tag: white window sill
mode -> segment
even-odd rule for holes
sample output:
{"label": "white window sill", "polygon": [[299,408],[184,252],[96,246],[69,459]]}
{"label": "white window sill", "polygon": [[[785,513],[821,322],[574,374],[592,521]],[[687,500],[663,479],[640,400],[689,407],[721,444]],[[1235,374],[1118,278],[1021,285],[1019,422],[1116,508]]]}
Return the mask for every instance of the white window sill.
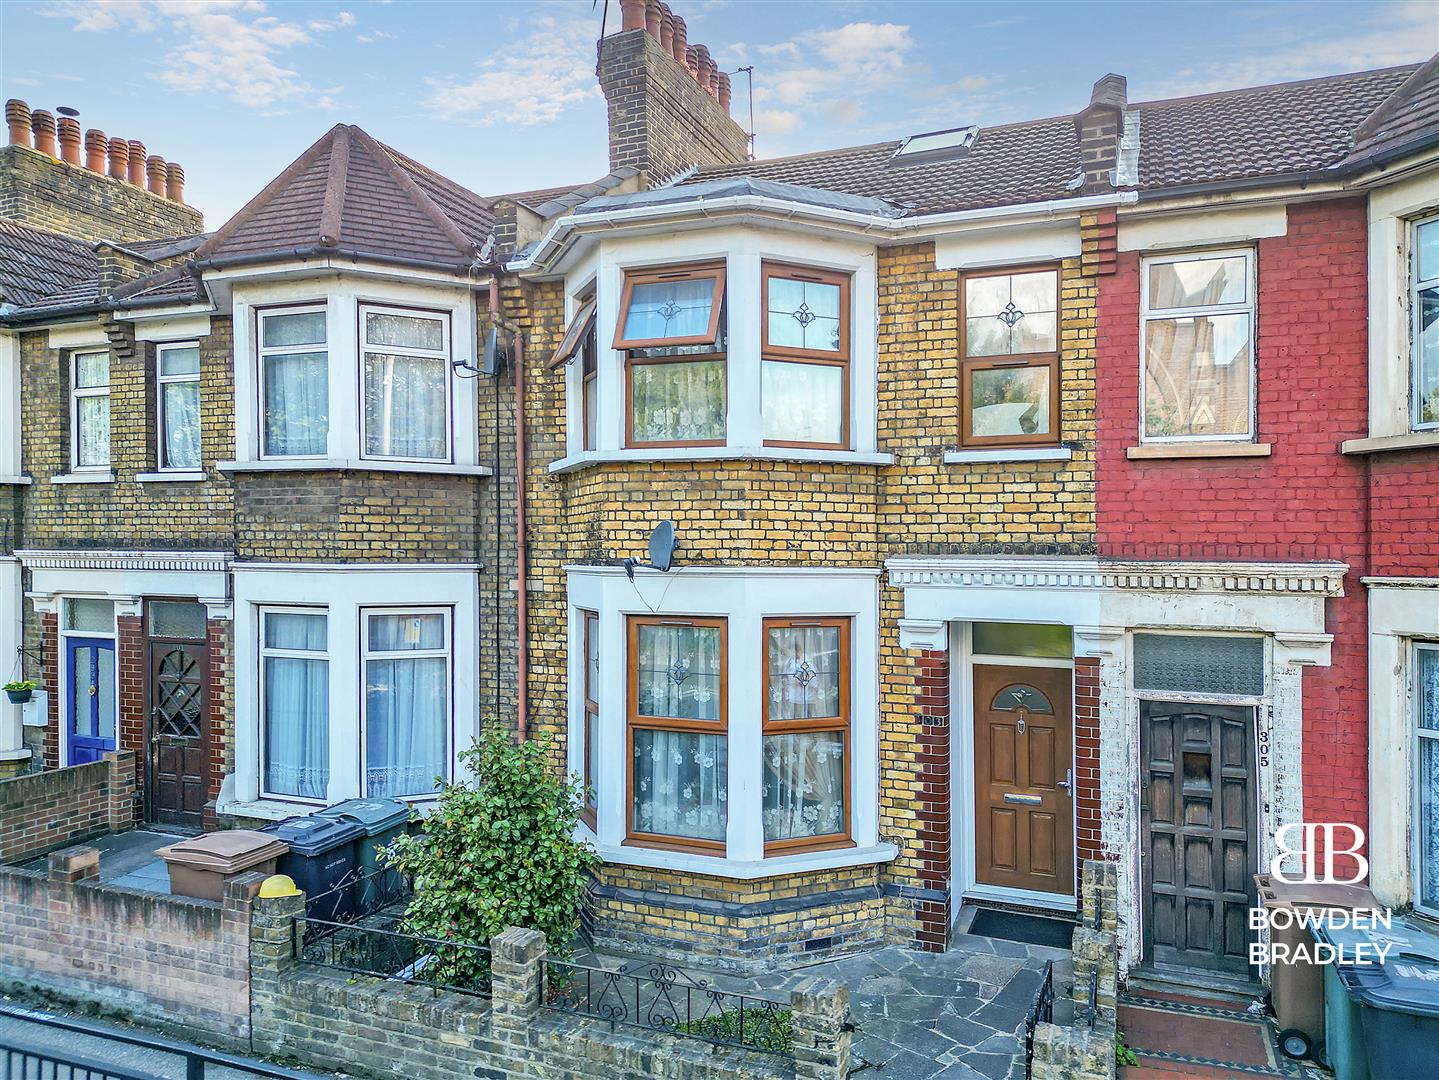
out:
{"label": "white window sill", "polygon": [[1195,441],[1189,442],[1144,444],[1127,448],[1126,455],[1129,460],[1149,460],[1270,457],[1272,452],[1272,444],[1264,443]]}
{"label": "white window sill", "polygon": [[302,458],[298,459],[274,459],[259,461],[222,461],[217,464],[218,471],[226,474],[256,472],[333,471],[353,471],[476,476],[480,477],[492,475],[490,467],[430,462],[413,462],[361,459]]}
{"label": "white window sill", "polygon": [[17,750],[0,751],[0,762],[9,763],[28,760],[32,757],[32,750],[22,748]]}
{"label": "white window sill", "polygon": [[1341,444],[1341,453],[1352,455],[1410,450],[1439,448],[1439,430],[1430,430],[1421,432],[1347,440]]}
{"label": "white window sill", "polygon": [[142,483],[159,483],[200,482],[206,480],[206,474],[200,470],[189,471],[185,470],[167,471],[136,474],[135,481]]}
{"label": "white window sill", "polygon": [[771,447],[715,446],[711,447],[664,447],[585,451],[558,459],[549,464],[548,472],[558,474],[576,471],[596,465],[615,462],[764,460],[885,466],[893,463],[893,455],[886,453],[871,453],[848,450],[837,450]]}
{"label": "white window sill", "polygon": [[[615,846],[596,843],[596,849],[605,863],[687,872],[739,880],[752,880],[791,874],[890,862],[899,856],[898,848],[894,844],[881,843],[871,847],[851,847],[780,856],[754,861],[742,861],[690,853],[629,846]],[[593,835],[586,826],[581,826],[582,837],[594,843]]]}
{"label": "white window sill", "polygon": [[943,460],[945,464],[982,463],[989,462],[1029,462],[1070,461],[1073,457],[1073,451],[1069,446],[1028,448],[1018,447],[989,449],[945,450]]}
{"label": "white window sill", "polygon": [[52,476],[49,481],[53,484],[106,484],[114,482],[114,473],[109,470],[98,470],[91,472],[77,472]]}
{"label": "white window sill", "polygon": [[7,474],[0,474],[0,485],[6,485],[27,486],[32,484],[32,479],[27,476]]}

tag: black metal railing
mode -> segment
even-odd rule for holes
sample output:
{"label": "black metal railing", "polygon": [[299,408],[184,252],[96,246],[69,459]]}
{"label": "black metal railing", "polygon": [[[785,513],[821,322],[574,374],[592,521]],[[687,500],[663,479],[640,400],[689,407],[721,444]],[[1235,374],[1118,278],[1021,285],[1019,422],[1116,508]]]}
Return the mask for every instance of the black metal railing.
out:
{"label": "black metal railing", "polygon": [[292,943],[293,956],[301,962],[357,974],[476,996],[489,997],[491,985],[490,948],[476,944],[421,936],[404,932],[396,916],[376,925],[309,919],[302,936],[296,929]]}
{"label": "black metal railing", "polygon": [[[151,1036],[75,1018],[0,1004],[0,1017],[32,1024],[40,1031],[81,1035],[119,1045],[132,1046],[173,1056],[183,1062],[186,1080],[204,1080],[209,1065],[272,1080],[313,1080],[312,1075],[255,1060],[211,1051],[157,1036]],[[38,1049],[17,1046],[0,1035],[0,1076],[28,1080],[156,1080],[154,1072],[139,1072],[97,1061],[93,1057],[70,1050]]]}
{"label": "black metal railing", "polygon": [[306,917],[320,923],[358,923],[372,918],[390,908],[407,903],[413,895],[409,879],[390,870],[380,869],[358,869],[347,876],[336,886],[324,892],[306,896]]}
{"label": "black metal railing", "polygon": [[1097,962],[1095,966],[1091,971],[1087,1011],[1087,1023],[1090,1030],[1094,1029],[1098,1014],[1099,971]]}
{"label": "black metal railing", "polygon": [[1052,1021],[1054,1001],[1053,974],[1053,961],[1046,961],[1042,980],[1025,1020],[1025,1057],[1026,1077],[1030,1076],[1033,1057],[1033,1046],[1036,1026],[1041,1022],[1048,1023]]}
{"label": "black metal railing", "polygon": [[642,963],[634,973],[625,968],[611,970],[546,959],[544,1005],[551,1009],[595,1018],[615,1025],[622,1024],[769,1054],[788,1055],[793,1048],[792,1015],[788,1006],[778,1001],[720,990],[660,961]]}

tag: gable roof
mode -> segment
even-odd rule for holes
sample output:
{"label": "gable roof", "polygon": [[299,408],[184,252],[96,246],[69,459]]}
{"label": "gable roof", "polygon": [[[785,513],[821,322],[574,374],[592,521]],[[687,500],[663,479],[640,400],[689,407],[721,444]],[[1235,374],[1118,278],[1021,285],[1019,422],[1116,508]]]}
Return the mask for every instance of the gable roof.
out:
{"label": "gable roof", "polygon": [[496,223],[488,201],[380,143],[357,126],[338,124],[290,165],[197,250],[196,259],[207,266],[301,253],[326,252],[452,270],[471,266]]}
{"label": "gable roof", "polygon": [[68,236],[39,230],[10,219],[0,219],[0,303],[24,306],[98,276],[98,259],[90,243]]}

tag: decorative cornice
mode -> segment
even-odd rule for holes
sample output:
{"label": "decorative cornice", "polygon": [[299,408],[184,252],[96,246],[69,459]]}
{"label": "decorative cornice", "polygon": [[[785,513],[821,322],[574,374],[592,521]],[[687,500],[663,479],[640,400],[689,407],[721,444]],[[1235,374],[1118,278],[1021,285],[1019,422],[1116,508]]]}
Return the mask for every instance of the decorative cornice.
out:
{"label": "decorative cornice", "polygon": [[933,558],[897,558],[886,561],[889,584],[896,587],[1030,588],[1048,590],[1125,590],[1212,593],[1304,594],[1341,597],[1347,564],[1336,562],[1304,563],[1213,562],[1058,559]]}
{"label": "decorative cornice", "polygon": [[918,649],[943,652],[948,650],[948,622],[941,620],[929,620],[909,618],[900,618],[898,624],[900,647],[905,650]]}
{"label": "decorative cornice", "polygon": [[227,572],[230,567],[232,555],[226,552],[177,551],[173,552],[138,551],[32,550],[16,550],[15,555],[26,568],[61,570],[67,569],[145,571]]}
{"label": "decorative cornice", "polygon": [[1360,579],[1361,583],[1368,588],[1415,589],[1439,589],[1439,577],[1397,577],[1367,576]]}

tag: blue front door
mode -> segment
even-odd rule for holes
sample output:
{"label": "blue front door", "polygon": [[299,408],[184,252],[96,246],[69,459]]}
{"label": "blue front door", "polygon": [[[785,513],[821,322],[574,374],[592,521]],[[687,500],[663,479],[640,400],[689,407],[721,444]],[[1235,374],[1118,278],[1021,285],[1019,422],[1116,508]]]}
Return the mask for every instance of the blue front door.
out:
{"label": "blue front door", "polygon": [[79,765],[99,760],[104,753],[116,750],[115,645],[110,639],[66,638],[66,663],[68,694],[68,765]]}

